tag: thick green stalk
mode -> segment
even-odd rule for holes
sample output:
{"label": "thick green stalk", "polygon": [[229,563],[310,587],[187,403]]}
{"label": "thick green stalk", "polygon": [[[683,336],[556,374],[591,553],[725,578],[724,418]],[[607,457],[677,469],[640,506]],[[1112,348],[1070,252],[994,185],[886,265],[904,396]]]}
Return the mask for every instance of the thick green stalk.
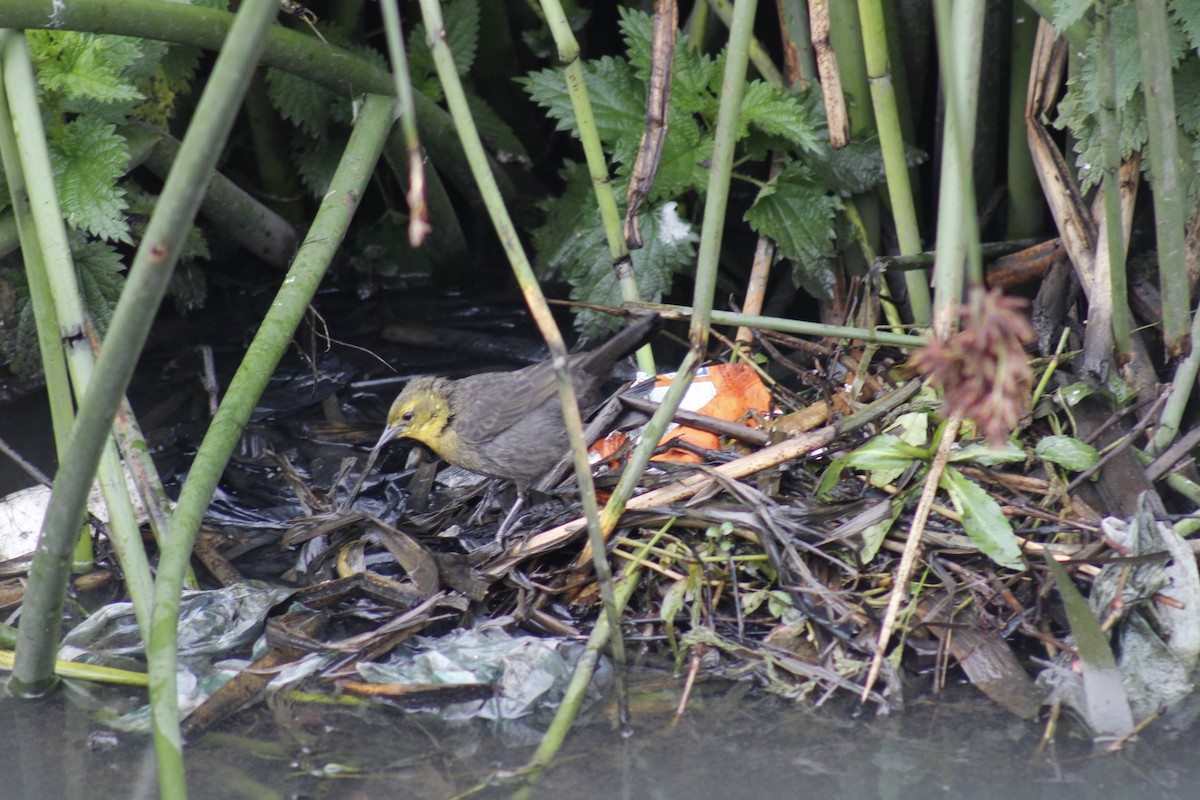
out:
{"label": "thick green stalk", "polygon": [[1035,171],[1026,128],[1025,107],[1033,49],[1037,33],[1038,17],[1018,1],[1013,7],[1008,124],[1008,152],[1006,160],[1006,217],[1008,238],[1017,239],[1035,236],[1043,229],[1045,213],[1045,199]]}
{"label": "thick green stalk", "polygon": [[983,4],[963,3],[955,5],[952,13],[948,0],[935,0],[938,50],[946,99],[942,160],[938,205],[937,241],[934,280],[937,290],[934,312],[934,334],[943,340],[956,332],[966,273],[972,286],[982,286],[983,280],[973,176],[973,154],[978,106],[978,91],[982,51],[985,8]]}
{"label": "thick green stalk", "polygon": [[[39,351],[46,386],[57,459],[65,458],[67,443],[74,418],[74,408],[66,360],[59,334],[59,325],[38,235],[20,162],[19,148],[3,82],[0,80],[0,156],[9,191],[14,219],[18,226],[18,241],[23,242],[22,253],[37,335]],[[91,564],[94,556],[89,529],[83,528],[71,560],[77,569]]]}
{"label": "thick green stalk", "polygon": [[[921,251],[920,234],[894,88],[892,83],[883,18],[882,0],[859,0],[858,5],[871,95],[879,132],[889,193],[901,254],[913,254]],[[929,287],[923,274],[905,274],[913,320],[917,325],[928,325],[931,318]]]}
{"label": "thick green stalk", "polygon": [[519,239],[516,229],[508,213],[481,141],[450,51],[446,43],[440,5],[436,0],[421,0],[421,8],[436,69],[465,154],[490,216],[532,315],[550,350],[565,424],[570,440],[583,508],[588,521],[588,536],[593,545],[593,563],[607,618],[619,633],[612,640],[612,652],[618,667],[615,672],[618,698],[624,698],[623,685],[624,644],[620,636],[611,574],[600,531],[599,513],[577,397],[568,371],[566,346]]}
{"label": "thick green stalk", "polygon": [[[95,365],[88,337],[90,328],[82,302],[65,226],[57,199],[50,158],[37,100],[37,88],[24,36],[10,31],[0,36],[0,54],[9,112],[3,124],[10,127],[17,152],[10,151],[5,160],[18,165],[13,174],[28,193],[30,217],[37,234],[26,243],[26,252],[37,253],[26,263],[32,292],[36,291],[47,319],[39,323],[39,332],[52,325],[50,349],[64,348],[73,391],[82,404],[85,390],[91,385]],[[72,558],[82,556],[77,546],[83,521],[82,508],[98,465],[95,457],[85,471],[78,472],[79,510],[75,518],[63,520],[55,538],[43,535],[31,567],[11,688],[19,694],[37,696],[54,686],[53,660],[58,644],[66,582]],[[147,590],[150,576],[119,460],[108,456],[101,464],[105,474],[101,483],[110,512],[114,542],[140,552],[129,556],[130,592],[144,619],[151,599]],[[73,440],[59,460],[59,476],[75,467]],[[60,511],[53,491],[46,520]],[[107,443],[110,426],[104,426],[98,433],[100,447]],[[71,437],[78,438],[78,418]]]}
{"label": "thick green stalk", "polygon": [[1190,334],[1193,345],[1189,353],[1178,363],[1168,399],[1164,405],[1158,428],[1149,449],[1154,455],[1158,455],[1172,443],[1180,431],[1184,414],[1190,401],[1194,397],[1200,366],[1200,348],[1195,343],[1200,342],[1200,306],[1192,316]]}
{"label": "thick green stalk", "polygon": [[1189,351],[1189,293],[1185,247],[1185,201],[1180,173],[1182,168],[1178,146],[1179,132],[1175,109],[1169,24],[1164,0],[1137,0],[1138,31],[1141,55],[1143,94],[1147,108],[1148,148],[1154,201],[1164,342],[1169,355],[1178,356]]}
{"label": "thick green stalk", "polygon": [[420,247],[429,231],[428,214],[425,197],[425,178],[424,161],[418,133],[414,98],[398,4],[398,0],[385,0],[381,3],[395,92],[407,155],[407,176],[409,188],[407,192],[409,211],[409,243],[412,248]]}
{"label": "thick green stalk", "polygon": [[[919,347],[925,343],[924,337],[907,334],[898,334],[885,331],[773,317],[757,316],[714,310],[710,314],[712,324],[724,326],[742,326],[815,337],[853,340],[905,347]],[[691,307],[666,304],[639,304],[639,308],[658,311],[667,317],[691,317],[694,311]]]}
{"label": "thick green stalk", "polygon": [[[22,252],[38,338],[38,343],[46,384],[57,457],[63,459],[74,416],[74,409],[65,359],[59,335],[58,323],[45,267],[41,254],[41,247],[18,154],[18,146],[4,84],[0,79],[0,156],[22,247]],[[0,38],[0,51],[4,50],[3,38]],[[20,35],[11,32],[5,36]]]}
{"label": "thick green stalk", "polygon": [[[857,0],[826,0],[829,23],[829,42],[836,56],[840,84],[844,96],[852,140],[862,140],[876,133],[876,125],[867,73],[861,25],[857,9]],[[859,196],[855,200],[865,240],[876,253],[882,248],[882,191],[873,191]],[[865,275],[870,265],[858,259],[851,250],[847,255],[846,268],[850,275]],[[896,303],[889,303],[889,307],[898,312]]]}
{"label": "thick green stalk", "polygon": [[[607,641],[613,634],[608,617],[598,619],[588,639],[585,651],[578,661],[553,721],[526,766],[530,771],[530,781],[536,780],[553,759],[563,744],[583,703],[601,653]],[[641,572],[641,564],[661,537],[663,531],[659,531],[642,546],[620,580],[615,593],[615,601],[619,610],[623,610],[637,587]]]}
{"label": "thick green stalk", "polygon": [[796,68],[801,84],[805,87],[818,79],[814,52],[811,37],[807,4],[804,0],[779,0],[777,6],[783,30],[787,40],[783,44],[796,60]]}
{"label": "thick green stalk", "polygon": [[[175,263],[240,104],[277,8],[271,0],[246,0],[231,29],[228,44],[217,61],[182,146],[179,158],[167,181],[133,263],[78,415],[67,455],[56,478],[32,574],[53,588],[60,608],[66,577],[63,561],[74,530],[81,524],[87,494],[116,412],[169,281]],[[161,608],[156,606],[150,641],[151,695],[155,705],[154,722],[163,797],[186,797],[175,696],[174,634],[169,637],[169,659],[153,646],[162,629]],[[44,624],[22,626],[13,676],[27,686],[40,686],[52,679],[52,667],[60,625],[53,597],[45,599],[40,599],[25,610]],[[165,621],[173,632],[177,616]],[[163,676],[164,663],[170,668],[170,675]],[[186,572],[187,555],[179,576]]]}
{"label": "thick green stalk", "polygon": [[[775,85],[784,85],[783,77],[764,47],[752,35],[747,44],[747,54],[749,61],[753,63],[760,76],[765,80]],[[733,35],[732,28],[735,11],[729,0],[709,0],[710,7],[714,10],[725,25],[731,27],[731,39]]]}
{"label": "thick green stalk", "polygon": [[1094,34],[1098,40],[1097,65],[1100,82],[1100,105],[1098,112],[1101,135],[1102,185],[1104,200],[1107,260],[1097,259],[1098,268],[1106,262],[1109,274],[1109,291],[1103,302],[1111,303],[1111,322],[1114,342],[1121,364],[1130,358],[1130,323],[1128,306],[1126,272],[1126,251],[1123,232],[1120,171],[1121,161],[1118,142],[1120,130],[1116,66],[1115,61],[1116,44],[1110,18],[1113,8],[1112,0],[1098,0],[1094,7]]}
{"label": "thick green stalk", "polygon": [[[119,4],[106,0],[72,0],[67,4],[56,0],[3,0],[0,4],[0,28],[47,28],[116,34],[187,44],[218,51],[234,15],[195,5],[157,0],[122,0]],[[309,34],[276,26],[269,31],[267,45],[261,60],[264,65],[275,67],[312,81],[347,99],[366,93],[389,94],[394,88],[390,74],[358,55]],[[477,202],[472,176],[449,115],[429,97],[417,92],[414,99],[421,138],[430,158],[471,203]],[[503,171],[498,176],[501,188],[510,195],[516,192]]]}
{"label": "thick green stalk", "polygon": [[749,45],[754,21],[755,1],[738,0],[733,8],[709,180],[706,193],[694,293],[694,307],[689,334],[691,346],[659,408],[647,426],[604,510],[601,520],[602,542],[612,533],[674,412],[687,389],[696,368],[702,360],[712,319],[715,315],[712,307],[731,173],[737,121],[744,87]]}
{"label": "thick green stalk", "polygon": [[851,138],[861,139],[875,132],[876,128],[874,112],[864,50],[864,43],[856,0],[827,0],[830,25],[830,42],[836,55],[839,77],[847,101]]}
{"label": "thick green stalk", "polygon": [[[627,302],[638,302],[641,298],[622,228],[622,222],[607,162],[600,139],[594,113],[588,95],[578,42],[559,0],[539,0],[555,43],[559,61],[563,68],[565,80],[576,121],[576,127],[594,189],[613,267],[616,273],[622,299]],[[648,346],[640,349],[637,355],[639,369],[653,375],[655,368],[652,353]]]}
{"label": "thick green stalk", "polygon": [[697,260],[697,269],[693,305],[695,309],[689,334],[692,347],[697,353],[703,353],[706,347],[723,233],[742,96],[744,92],[750,41],[752,37],[756,4],[753,0],[737,0],[733,9],[715,133]]}
{"label": "thick green stalk", "polygon": [[174,701],[176,624],[179,612],[181,586],[195,537],[212,494],[255,406],[292,338],[340,243],[375,166],[395,115],[392,98],[371,95],[361,108],[345,152],[306,238],[232,381],[193,462],[172,518],[171,538],[161,560],[156,590],[151,647],[152,690],[156,686],[155,727],[179,729]]}

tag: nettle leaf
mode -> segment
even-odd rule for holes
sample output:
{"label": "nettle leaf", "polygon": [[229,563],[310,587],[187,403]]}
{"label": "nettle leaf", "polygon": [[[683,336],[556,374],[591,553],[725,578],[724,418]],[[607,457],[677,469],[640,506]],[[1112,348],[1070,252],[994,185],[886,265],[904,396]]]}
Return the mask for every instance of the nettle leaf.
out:
{"label": "nettle leaf", "polygon": [[[1097,57],[1098,40],[1092,36],[1079,63],[1078,73],[1069,82],[1067,94],[1060,103],[1054,125],[1060,128],[1068,128],[1076,138],[1077,165],[1082,189],[1087,190],[1097,185],[1102,178],[1101,162],[1102,143],[1096,112],[1104,105],[1100,94],[1105,84],[1098,72],[1099,64]],[[1140,48],[1135,3],[1127,2],[1113,9],[1110,20],[1115,43],[1115,60],[1118,119],[1120,129],[1118,147],[1121,159],[1125,159],[1136,150],[1142,150],[1147,140],[1146,115],[1141,86]],[[1179,65],[1188,51],[1188,35],[1181,25],[1172,25],[1170,31],[1170,58],[1173,65]],[[1196,191],[1195,185],[1188,185],[1189,194]],[[1192,175],[1190,168],[1185,174]]]}
{"label": "nettle leaf", "polygon": [[810,115],[798,96],[778,86],[760,80],[751,82],[745,87],[739,117],[738,139],[745,138],[752,127],[771,135],[783,138],[800,148],[815,153],[821,145],[815,132]]}
{"label": "nettle leaf", "polygon": [[40,373],[41,363],[35,321],[29,295],[27,280],[24,270],[14,269],[0,269],[0,363],[6,364],[16,373],[22,375],[34,375]]}
{"label": "nettle leaf", "polygon": [[272,104],[284,118],[314,139],[323,139],[329,130],[332,106],[344,101],[332,92],[307,79],[270,67],[266,72],[267,94]]}
{"label": "nettle leaf", "polygon": [[59,199],[64,215],[71,226],[110,241],[131,242],[125,212],[127,208],[124,190],[116,183],[128,170],[129,154],[125,139],[117,134],[115,126],[92,116],[80,116],[63,126],[61,135],[49,145]]}
{"label": "nettle leaf", "polygon": [[[696,48],[689,46],[689,36],[679,31],[673,58],[671,108],[690,114],[698,114],[709,119],[715,118],[718,105],[717,95],[713,90],[714,86],[719,87],[721,78],[717,61]],[[619,24],[625,44],[627,56],[639,79],[648,82],[651,72],[651,56],[652,16],[643,12],[621,7]]]}
{"label": "nettle leaf", "polygon": [[[444,14],[446,41],[454,59],[456,70],[461,77],[471,69],[477,54],[479,36],[480,16],[476,0],[455,0],[445,5]],[[426,26],[419,22],[411,30],[406,46],[410,79],[414,89],[437,101],[443,99],[443,92],[429,44]]]}
{"label": "nettle leaf", "polygon": [[141,100],[142,96],[127,73],[143,56],[143,50],[136,38],[65,31],[30,30],[26,32],[39,82],[46,90],[60,93],[67,98],[92,100],[104,103]]}
{"label": "nettle leaf", "polygon": [[[814,174],[821,184],[844,197],[868,192],[886,183],[886,173],[878,137],[873,136],[863,141],[852,142],[840,149],[833,149],[826,144],[814,153],[808,162]],[[906,159],[909,166],[919,165],[926,160],[926,153],[909,145],[906,149]]]}
{"label": "nettle leaf", "polygon": [[[452,0],[444,5],[443,14],[446,42],[454,59],[456,70],[461,77],[471,70],[477,53],[479,37],[480,17],[477,0]],[[426,81],[431,78],[436,82],[436,71],[428,41],[427,30],[423,23],[418,23],[411,31],[407,44],[410,71],[415,86],[418,81]],[[437,97],[441,96],[440,84],[436,91]]]}
{"label": "nettle leaf", "polygon": [[[692,267],[694,263],[698,235],[691,223],[679,215],[676,202],[666,202],[648,207],[641,216],[641,228],[645,245],[631,253],[639,294],[644,302],[659,302],[671,287],[674,275]],[[597,210],[594,218],[592,256],[586,263],[592,268],[584,274],[577,274],[572,280],[571,298],[582,302],[606,305],[620,305],[623,301]],[[576,327],[585,342],[596,340],[613,331],[619,324],[610,316],[583,308],[576,316]]]}
{"label": "nettle leaf", "polygon": [[1187,36],[1192,49],[1200,49],[1200,0],[1173,0],[1168,6],[1168,11]]}
{"label": "nettle leaf", "polygon": [[[708,161],[711,157],[713,146],[713,137],[701,129],[692,115],[681,112],[673,108],[660,162],[647,200],[651,202],[665,198],[675,198],[688,191],[702,192],[706,191],[709,174]],[[617,170],[621,195],[625,192],[636,157],[636,150],[640,139],[626,139],[614,146],[613,159],[619,163]]]}
{"label": "nettle leaf", "polygon": [[1050,435],[1039,440],[1035,448],[1036,455],[1043,459],[1059,465],[1071,471],[1081,472],[1094,466],[1099,462],[1100,456],[1097,450],[1091,445],[1069,436],[1061,435]]}
{"label": "nettle leaf", "polygon": [[326,192],[338,165],[348,139],[348,133],[335,129],[328,134],[323,141],[305,140],[295,155],[297,170],[304,185],[314,197],[322,197]]}
{"label": "nettle leaf", "polygon": [[842,207],[840,199],[827,193],[824,187],[816,182],[805,166],[799,162],[793,162],[763,188],[744,218],[756,233],[767,236],[775,241],[782,255],[801,262],[817,261],[833,252],[835,235],[834,221],[837,213]]}
{"label": "nettle leaf", "polygon": [[1001,566],[1018,570],[1023,569],[1019,544],[1009,522],[1002,512],[998,503],[981,487],[953,468],[947,468],[943,474],[940,484],[948,493],[956,510],[961,516],[965,531],[982,552]]}
{"label": "nettle leaf", "polygon": [[471,113],[484,144],[497,155],[498,159],[504,163],[515,161],[528,164],[529,158],[524,145],[512,129],[494,110],[486,101],[473,93],[467,92],[466,97]]}
{"label": "nettle leaf", "polygon": [[1061,32],[1080,20],[1093,5],[1093,0],[1052,0],[1051,8],[1052,12],[1051,22],[1057,31]]}
{"label": "nettle leaf", "polygon": [[78,244],[72,249],[84,301],[93,323],[101,336],[106,331],[123,287],[125,266],[115,248],[105,243],[89,240]]}
{"label": "nettle leaf", "polygon": [[[1173,76],[1175,95],[1176,118],[1180,125],[1193,137],[1200,133],[1200,59],[1188,59],[1182,63]],[[1200,0],[1196,0],[1196,4],[1200,7]]]}
{"label": "nettle leaf", "polygon": [[[636,78],[633,68],[628,62],[610,57],[584,63],[584,75],[600,140],[608,145],[631,140],[634,148],[640,138],[644,123],[646,92],[645,84]],[[578,139],[578,127],[562,70],[547,69],[532,73],[526,78],[518,81],[524,85],[534,101],[546,109],[547,115],[557,121],[556,130],[568,132]]]}
{"label": "nettle leaf", "polygon": [[[571,298],[589,303],[620,304],[621,298],[590,179],[583,166],[569,162],[562,174],[567,183],[566,194],[542,204],[549,212],[546,222],[532,234],[538,268],[543,276],[566,279],[572,286]],[[650,204],[642,214],[641,225],[645,246],[631,254],[639,289],[644,300],[655,303],[669,290],[675,274],[693,265],[698,237],[693,226],[678,214],[676,203]],[[613,329],[615,323],[607,316],[584,310],[576,316],[576,326],[585,340],[597,338]]]}

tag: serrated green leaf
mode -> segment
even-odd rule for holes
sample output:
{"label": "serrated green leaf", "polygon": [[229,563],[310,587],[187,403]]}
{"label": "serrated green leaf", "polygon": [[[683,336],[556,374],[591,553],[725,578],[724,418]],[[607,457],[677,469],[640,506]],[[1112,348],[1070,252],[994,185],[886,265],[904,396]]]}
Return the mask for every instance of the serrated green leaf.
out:
{"label": "serrated green leaf", "polygon": [[106,331],[124,284],[124,265],[118,252],[110,245],[95,241],[86,241],[72,248],[83,300],[94,325],[101,336]]}
{"label": "serrated green leaf", "polygon": [[524,145],[511,128],[492,108],[486,101],[472,93],[467,93],[468,104],[481,138],[490,150],[495,153],[502,163],[518,162],[528,164],[529,158]]}
{"label": "serrated green leaf", "polygon": [[[886,183],[886,177],[880,145],[877,137],[873,136],[865,140],[852,142],[841,148],[822,147],[809,158],[808,162],[816,179],[824,186],[844,197],[868,192]],[[914,147],[906,147],[906,160],[910,167],[924,163],[925,153]]]}
{"label": "serrated green leaf", "polygon": [[834,251],[834,222],[836,214],[842,207],[840,199],[826,193],[801,163],[793,162],[765,187],[745,215],[745,219],[754,231],[775,241],[783,256],[804,262],[816,261]]}
{"label": "serrated green leaf", "polygon": [[1168,11],[1185,33],[1191,46],[1195,50],[1200,50],[1200,0],[1173,0],[1168,5]]}
{"label": "serrated green leaf", "polygon": [[[584,73],[590,101],[600,140],[610,146],[615,143],[632,141],[632,147],[636,148],[644,123],[646,91],[644,84],[636,78],[632,67],[624,60],[606,57],[584,63]],[[546,109],[546,114],[557,121],[556,129],[578,137],[577,123],[562,71],[557,69],[547,69],[532,73],[521,81],[536,103]]]}
{"label": "serrated green leaf", "polygon": [[86,99],[104,103],[141,100],[142,96],[127,74],[143,57],[143,47],[136,38],[66,31],[28,30],[26,34],[37,71],[38,81],[48,91],[57,92],[70,99]]}
{"label": "serrated green leaf", "polygon": [[982,488],[951,467],[945,470],[940,485],[949,494],[957,512],[961,515],[965,531],[981,552],[1003,567],[1018,570],[1023,569],[1020,547],[1008,521],[1002,512],[998,503]]}
{"label": "serrated green leaf", "polygon": [[30,300],[26,276],[23,270],[11,269],[0,269],[0,363],[6,364],[14,373],[22,375],[36,375],[41,367],[39,346],[32,306]]}
{"label": "serrated green leaf", "polygon": [[348,133],[334,128],[323,142],[305,140],[296,155],[296,167],[302,181],[313,197],[320,197],[325,194],[339,163],[348,139]]}
{"label": "serrated green leaf", "polygon": [[60,136],[49,144],[59,199],[64,216],[72,227],[88,232],[108,241],[131,242],[125,212],[127,208],[124,191],[117,183],[128,169],[129,154],[125,141],[116,131],[115,126],[93,116],[80,116],[63,126]]}
{"label": "serrated green leaf", "polygon": [[797,147],[815,153],[820,147],[809,113],[796,95],[782,88],[763,81],[752,81],[745,87],[738,122],[738,139],[745,138],[752,127],[771,135],[781,137]]}
{"label": "serrated green leaf", "polygon": [[[479,35],[480,15],[476,0],[452,0],[444,6],[445,38],[454,60],[456,70],[461,77],[469,72],[477,55]],[[423,22],[413,27],[407,42],[410,72],[414,85],[431,81],[436,83],[436,70],[428,41],[427,30]],[[441,97],[440,84],[433,94]]]}
{"label": "serrated green leaf", "polygon": [[[714,119],[717,112],[718,100],[711,87],[720,83],[717,61],[689,44],[689,36],[679,31],[673,58],[671,106],[673,110],[688,114],[697,114],[707,119]],[[649,80],[651,69],[651,54],[652,18],[649,14],[622,6],[619,10],[620,19],[619,24],[625,44],[627,56],[638,78],[644,82]]]}
{"label": "serrated green leaf", "polygon": [[[594,303],[620,303],[621,299],[590,178],[582,165],[569,162],[561,173],[567,185],[566,194],[542,204],[548,212],[546,220],[532,235],[539,273],[544,277],[563,277],[572,284],[571,298]],[[697,235],[692,225],[679,215],[675,203],[651,204],[642,214],[641,223],[645,246],[631,254],[641,295],[646,301],[655,302],[669,290],[674,274],[691,266],[694,261]],[[597,338],[612,330],[614,322],[607,316],[584,310],[576,316],[576,325],[585,340]]]}
{"label": "serrated green leaf", "polygon": [[1059,465],[1071,471],[1080,472],[1092,467],[1099,461],[1100,456],[1096,449],[1091,445],[1069,436],[1061,435],[1050,435],[1039,440],[1035,448],[1036,455],[1043,459]]}
{"label": "serrated green leaf", "polygon": [[[647,208],[640,220],[645,247],[631,252],[639,295],[646,302],[659,302],[670,289],[675,274],[689,268],[694,264],[698,235],[691,223],[681,217],[674,202],[665,202]],[[592,267],[586,274],[578,273],[572,282],[571,298],[582,302],[606,305],[620,305],[622,297],[597,212],[591,238],[593,255],[586,263]],[[585,342],[594,341],[613,331],[616,325],[611,316],[582,308],[577,314],[575,324]]]}
{"label": "serrated green leaf", "polygon": [[284,118],[299,128],[311,138],[322,139],[328,132],[332,106],[344,101],[328,90],[309,80],[275,68],[269,68],[266,74],[267,92],[272,104]]}
{"label": "serrated green leaf", "polygon": [[1051,21],[1056,30],[1061,33],[1084,17],[1093,4],[1094,0],[1052,0],[1052,14]]}

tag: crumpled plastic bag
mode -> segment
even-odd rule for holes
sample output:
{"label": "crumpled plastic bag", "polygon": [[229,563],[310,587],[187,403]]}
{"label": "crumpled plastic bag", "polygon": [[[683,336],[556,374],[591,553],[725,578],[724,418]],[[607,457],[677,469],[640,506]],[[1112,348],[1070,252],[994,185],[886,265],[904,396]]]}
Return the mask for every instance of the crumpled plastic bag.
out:
{"label": "crumpled plastic bag", "polygon": [[[248,581],[217,590],[184,592],[180,612],[178,651],[181,656],[224,655],[254,642],[261,633],[268,611],[294,593],[294,589],[275,587],[256,581]],[[145,656],[145,645],[141,638],[131,603],[112,603],[100,609],[75,628],[64,638],[59,657],[64,660],[78,660],[87,653],[93,660],[107,656]]]}
{"label": "crumpled plastic bag", "polygon": [[[526,635],[514,635],[494,626],[480,626],[472,629],[459,629],[438,638],[416,637],[411,645],[396,652],[387,663],[360,663],[357,671],[366,681],[374,683],[459,685],[464,684],[487,684],[496,688],[491,698],[449,704],[440,708],[439,717],[450,720],[478,718],[493,720],[515,720],[542,710],[552,711],[557,709],[575,666],[584,649],[582,644]],[[599,699],[610,675],[608,663],[601,660],[588,690],[588,703]]]}
{"label": "crumpled plastic bag", "polygon": [[[270,586],[259,581],[248,581],[217,590],[185,592],[181,601],[179,631],[179,653],[181,657],[176,677],[179,709],[183,717],[194,710],[237,671],[212,662],[255,642],[261,636],[269,610],[294,593],[294,589]],[[60,660],[99,662],[116,657],[145,657],[145,646],[137,626],[131,603],[114,603],[100,609],[67,635],[59,652]],[[149,732],[151,724],[149,704],[129,713],[119,713],[110,709],[99,709],[96,717],[105,724],[120,731]]]}

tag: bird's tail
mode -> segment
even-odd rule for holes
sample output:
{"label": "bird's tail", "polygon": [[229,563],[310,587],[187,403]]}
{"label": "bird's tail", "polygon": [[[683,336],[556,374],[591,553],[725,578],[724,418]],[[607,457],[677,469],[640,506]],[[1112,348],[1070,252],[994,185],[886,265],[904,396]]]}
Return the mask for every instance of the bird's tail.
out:
{"label": "bird's tail", "polygon": [[579,365],[587,372],[598,375],[605,375],[611,371],[616,362],[629,355],[649,341],[662,325],[662,318],[655,312],[640,318],[620,331],[599,347],[585,354]]}

